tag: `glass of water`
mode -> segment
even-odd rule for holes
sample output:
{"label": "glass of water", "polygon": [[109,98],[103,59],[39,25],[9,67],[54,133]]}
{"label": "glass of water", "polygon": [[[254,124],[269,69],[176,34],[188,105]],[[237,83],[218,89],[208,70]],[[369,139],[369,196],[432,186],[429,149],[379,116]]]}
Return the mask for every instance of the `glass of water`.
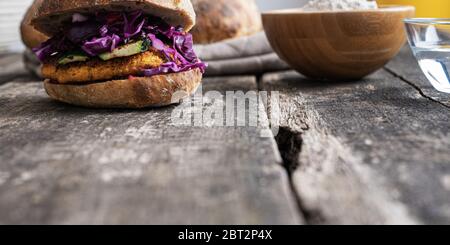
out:
{"label": "glass of water", "polygon": [[427,78],[436,89],[441,92],[450,93],[450,19],[411,18],[413,19],[406,19],[405,21],[408,39],[414,54],[423,72]]}

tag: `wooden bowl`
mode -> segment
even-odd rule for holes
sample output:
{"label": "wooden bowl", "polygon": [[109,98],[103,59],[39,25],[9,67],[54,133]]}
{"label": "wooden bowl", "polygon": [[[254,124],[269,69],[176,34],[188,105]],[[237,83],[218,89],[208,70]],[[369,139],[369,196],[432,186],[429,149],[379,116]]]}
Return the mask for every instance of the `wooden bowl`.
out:
{"label": "wooden bowl", "polygon": [[415,8],[411,6],[383,6],[376,10],[367,10],[328,12],[306,12],[299,9],[280,10],[263,13],[263,24],[268,38],[273,48],[278,55],[300,73],[311,78],[331,80],[353,80],[362,78],[381,68],[397,54],[406,41],[406,35],[404,29],[403,19],[413,17],[415,13]]}

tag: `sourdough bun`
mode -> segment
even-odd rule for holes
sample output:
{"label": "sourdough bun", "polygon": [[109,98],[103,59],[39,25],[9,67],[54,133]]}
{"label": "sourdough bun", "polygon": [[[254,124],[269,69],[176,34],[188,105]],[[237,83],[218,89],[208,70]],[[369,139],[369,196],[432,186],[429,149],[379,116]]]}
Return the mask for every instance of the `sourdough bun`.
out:
{"label": "sourdough bun", "polygon": [[253,34],[262,30],[261,17],[257,6],[255,0],[192,0],[197,16],[197,23],[191,32],[193,35],[195,43],[200,44],[205,44],[212,43],[228,39],[241,37]]}
{"label": "sourdough bun", "polygon": [[33,2],[33,3],[27,11],[21,23],[20,28],[22,40],[26,47],[31,48],[29,49],[34,48],[38,46],[43,42],[45,42],[48,38],[47,36],[38,31],[32,26],[31,25],[31,19],[33,18],[35,11],[36,13],[37,8],[42,2],[44,0],[37,0]]}
{"label": "sourdough bun", "polygon": [[63,102],[74,105],[97,108],[140,108],[164,106],[176,103],[189,96],[197,89],[201,82],[202,74],[198,68],[184,72],[152,76],[153,77],[137,77],[128,79],[78,85],[59,84],[46,80],[44,84],[46,91],[51,98]]}
{"label": "sourdough bun", "polygon": [[183,27],[185,31],[189,31],[195,24],[195,13],[190,0],[57,0],[42,0],[42,2],[38,7],[32,18],[32,25],[39,31],[50,36],[59,32],[64,24],[70,21],[74,13],[92,13],[98,11],[130,11],[139,9],[143,11],[147,14],[163,18],[170,25]]}

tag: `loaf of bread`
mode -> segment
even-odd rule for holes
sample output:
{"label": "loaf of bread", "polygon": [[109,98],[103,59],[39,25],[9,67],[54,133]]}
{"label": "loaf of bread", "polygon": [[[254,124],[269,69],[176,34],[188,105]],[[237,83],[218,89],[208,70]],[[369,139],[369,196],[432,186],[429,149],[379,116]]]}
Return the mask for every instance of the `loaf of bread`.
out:
{"label": "loaf of bread", "polygon": [[236,38],[253,34],[262,30],[261,17],[257,6],[255,0],[192,0],[197,16],[197,24],[191,32],[194,37],[194,42],[197,44],[205,44],[217,42],[229,39]]}

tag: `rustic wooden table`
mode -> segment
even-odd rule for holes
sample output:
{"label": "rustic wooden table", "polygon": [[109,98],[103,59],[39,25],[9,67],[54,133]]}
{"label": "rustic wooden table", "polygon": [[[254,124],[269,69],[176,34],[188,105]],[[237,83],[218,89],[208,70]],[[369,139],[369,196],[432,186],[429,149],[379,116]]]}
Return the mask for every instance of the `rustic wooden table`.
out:
{"label": "rustic wooden table", "polygon": [[170,115],[176,107],[142,110],[93,110],[69,106],[51,101],[45,94],[41,83],[27,74],[23,68],[20,54],[0,56],[0,223],[5,224],[366,224],[450,224],[450,96],[435,91],[420,72],[408,49],[404,49],[400,55],[382,70],[361,81],[332,83],[313,82],[294,72],[272,73],[257,78],[252,76],[212,78],[205,79],[203,91],[280,91],[280,132],[276,137],[262,138],[260,133],[268,126],[220,127],[182,127],[171,124]]}

